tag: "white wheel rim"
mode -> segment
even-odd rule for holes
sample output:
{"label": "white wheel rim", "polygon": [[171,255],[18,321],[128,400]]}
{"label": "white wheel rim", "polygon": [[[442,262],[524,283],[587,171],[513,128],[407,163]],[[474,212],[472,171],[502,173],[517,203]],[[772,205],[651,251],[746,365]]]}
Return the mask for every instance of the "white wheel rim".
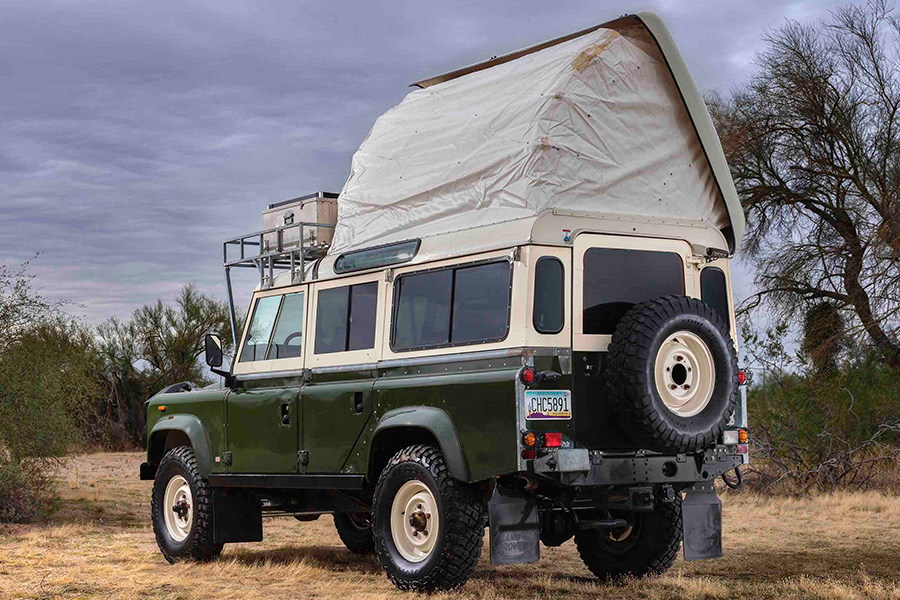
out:
{"label": "white wheel rim", "polygon": [[193,513],[193,503],[189,484],[184,477],[176,475],[170,479],[165,490],[163,509],[166,528],[169,535],[175,542],[180,542],[186,539],[191,529]]}
{"label": "white wheel rim", "polygon": [[391,532],[394,543],[401,556],[409,562],[416,563],[424,561],[434,549],[439,534],[439,516],[435,499],[429,488],[422,481],[412,480],[403,484],[394,497],[391,510]]}
{"label": "white wheel rim", "polygon": [[712,355],[706,343],[696,334],[686,331],[679,331],[669,336],[660,347],[656,357],[655,368],[655,379],[658,392],[666,407],[673,413],[681,417],[691,417],[703,411],[711,400],[715,384],[715,366]]}

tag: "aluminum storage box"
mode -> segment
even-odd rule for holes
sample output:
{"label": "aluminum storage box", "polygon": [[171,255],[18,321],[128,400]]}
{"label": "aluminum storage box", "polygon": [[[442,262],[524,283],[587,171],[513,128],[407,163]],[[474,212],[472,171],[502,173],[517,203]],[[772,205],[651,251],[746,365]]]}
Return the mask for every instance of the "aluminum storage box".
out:
{"label": "aluminum storage box", "polygon": [[[337,222],[337,202],[338,194],[327,192],[316,193],[269,205],[263,212],[263,230],[299,222],[328,224],[333,225]],[[334,232],[333,228],[303,227],[304,246],[318,248],[326,248],[331,245]],[[298,248],[299,228],[292,228],[282,232],[282,249]],[[269,234],[265,236],[266,251],[274,250],[277,245],[276,234]]]}

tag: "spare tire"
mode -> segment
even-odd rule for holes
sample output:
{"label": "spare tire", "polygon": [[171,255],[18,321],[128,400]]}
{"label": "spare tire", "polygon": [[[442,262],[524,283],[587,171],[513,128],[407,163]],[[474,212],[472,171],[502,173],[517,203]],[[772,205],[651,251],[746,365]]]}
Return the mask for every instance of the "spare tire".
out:
{"label": "spare tire", "polygon": [[733,413],[738,386],[737,356],[728,326],[711,307],[699,300],[685,296],[665,296],[635,305],[617,325],[609,347],[607,377],[614,413],[620,416],[620,425],[641,448],[663,452],[693,452],[703,450],[716,442]]}

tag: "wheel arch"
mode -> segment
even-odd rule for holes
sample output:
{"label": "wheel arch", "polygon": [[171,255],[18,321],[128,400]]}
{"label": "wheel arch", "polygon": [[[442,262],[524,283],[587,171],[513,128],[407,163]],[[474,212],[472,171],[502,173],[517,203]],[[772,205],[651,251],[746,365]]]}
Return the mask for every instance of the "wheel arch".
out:
{"label": "wheel arch", "polygon": [[186,445],[193,449],[196,459],[198,469],[202,477],[207,478],[211,470],[211,458],[210,447],[207,434],[201,421],[195,415],[177,414],[160,419],[153,427],[148,437],[148,463],[158,465],[167,451],[171,448]]}
{"label": "wheel arch", "polygon": [[426,443],[436,444],[440,448],[452,477],[459,480],[469,482],[469,471],[460,439],[450,416],[443,410],[433,407],[406,407],[388,411],[380,419],[374,430],[368,468],[368,479],[373,482],[378,478],[381,470],[393,454],[401,449],[410,445]]}

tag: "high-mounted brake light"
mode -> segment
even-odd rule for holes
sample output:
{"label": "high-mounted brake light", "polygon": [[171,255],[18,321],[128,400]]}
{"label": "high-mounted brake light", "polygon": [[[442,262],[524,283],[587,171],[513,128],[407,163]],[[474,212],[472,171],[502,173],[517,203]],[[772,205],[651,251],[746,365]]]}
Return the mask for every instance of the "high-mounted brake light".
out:
{"label": "high-mounted brake light", "polygon": [[559,432],[548,432],[544,434],[543,443],[544,447],[551,448],[557,448],[562,446],[562,434]]}
{"label": "high-mounted brake light", "polygon": [[520,378],[522,382],[526,385],[530,385],[534,383],[536,379],[536,374],[533,368],[526,366],[521,370],[520,374]]}
{"label": "high-mounted brake light", "polygon": [[744,372],[745,371],[740,370],[738,373],[738,381],[740,385],[744,385],[746,382],[746,376]]}

